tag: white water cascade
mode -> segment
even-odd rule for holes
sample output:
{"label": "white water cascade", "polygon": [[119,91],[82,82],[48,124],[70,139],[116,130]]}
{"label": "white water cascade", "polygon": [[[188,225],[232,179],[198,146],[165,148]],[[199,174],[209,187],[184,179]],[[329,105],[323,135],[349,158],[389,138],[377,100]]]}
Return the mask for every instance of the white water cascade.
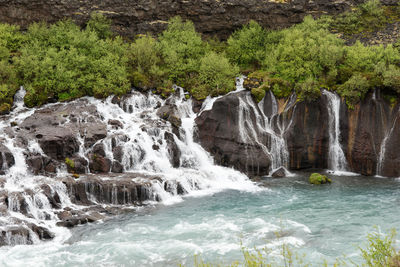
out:
{"label": "white water cascade", "polygon": [[347,170],[348,166],[346,158],[340,144],[341,135],[340,130],[340,97],[334,93],[324,90],[323,93],[326,97],[328,101],[329,125],[329,145],[328,168],[335,172],[342,172]]}
{"label": "white water cascade", "polygon": [[[271,164],[271,168],[272,172],[276,170],[281,167],[285,168],[286,175],[290,175],[290,173],[287,169],[289,165],[289,153],[286,141],[284,137],[285,132],[290,128],[293,122],[293,116],[287,123],[279,113],[277,100],[271,90],[269,92],[271,98],[272,106],[272,111],[270,117],[267,117],[263,111],[265,96],[258,104],[259,109],[264,119],[266,132],[270,133],[271,138],[270,149],[271,158],[272,158]],[[292,95],[289,99],[284,111],[285,112],[292,107],[295,109],[294,103],[295,105],[296,96]]]}
{"label": "white water cascade", "polygon": [[[48,185],[52,194],[56,192],[61,201],[60,208],[71,207],[78,210],[85,208],[71,202],[69,193],[61,180],[69,175],[65,164],[62,160],[56,177],[48,177],[33,174],[26,163],[25,156],[32,152],[43,154],[37,141],[33,139],[29,141],[29,147],[20,142],[12,135],[8,134],[10,120],[19,125],[36,111],[50,107],[54,105],[65,107],[72,104],[94,105],[100,118],[107,126],[107,136],[89,147],[84,146],[85,132],[78,134],[79,150],[76,155],[87,160],[95,145],[100,145],[104,147],[105,157],[112,162],[114,158],[113,148],[117,146],[122,147],[123,152],[121,162],[125,174],[134,173],[136,177],[158,177],[145,182],[151,183],[151,194],[154,200],[158,200],[166,204],[172,204],[182,200],[179,190],[189,196],[205,195],[228,189],[250,191],[256,191],[261,190],[245,175],[232,169],[215,165],[212,158],[193,138],[196,114],[192,110],[192,100],[186,98],[182,88],[176,87],[176,93],[166,100],[150,93],[146,95],[141,93],[135,92],[127,96],[118,104],[112,103],[112,96],[105,100],[101,100],[89,97],[62,104],[50,104],[38,109],[28,109],[23,106],[23,89],[17,94],[14,110],[0,122],[0,133],[3,138],[3,143],[13,155],[16,163],[10,169],[5,162],[2,167],[6,170],[4,175],[0,176],[0,193],[4,192],[7,196],[8,212],[0,218],[0,230],[13,225],[18,226],[21,220],[46,228],[56,236],[55,240],[65,240],[69,235],[69,231],[65,228],[56,226],[57,218],[57,213],[51,206],[46,196],[41,190],[44,185]],[[181,127],[175,130],[169,122],[160,119],[157,114],[158,109],[166,104],[176,107],[176,114],[181,120]],[[40,242],[32,232],[30,240],[15,237],[8,241],[7,245],[27,244]],[[175,143],[179,152],[179,165],[174,167],[171,161],[172,156],[169,145],[171,142]],[[109,120],[118,120],[123,127],[114,127],[108,124]],[[111,193],[113,199],[111,204],[116,204],[117,191],[114,186]],[[81,114],[76,120],[84,126],[86,114]],[[27,204],[27,211],[22,212],[21,201]],[[143,182],[143,178],[132,178],[139,183]],[[90,192],[94,190],[89,185],[84,187]],[[67,128],[70,122],[67,118],[65,123]],[[112,179],[103,175],[101,179]]]}

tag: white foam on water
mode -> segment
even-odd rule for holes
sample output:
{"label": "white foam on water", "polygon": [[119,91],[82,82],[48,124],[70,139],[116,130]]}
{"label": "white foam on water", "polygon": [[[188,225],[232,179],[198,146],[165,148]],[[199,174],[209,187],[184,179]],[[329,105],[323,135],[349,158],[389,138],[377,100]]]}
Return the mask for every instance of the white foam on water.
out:
{"label": "white foam on water", "polygon": [[360,174],[352,172],[346,171],[335,171],[327,170],[326,173],[331,174],[335,176],[359,176]]}

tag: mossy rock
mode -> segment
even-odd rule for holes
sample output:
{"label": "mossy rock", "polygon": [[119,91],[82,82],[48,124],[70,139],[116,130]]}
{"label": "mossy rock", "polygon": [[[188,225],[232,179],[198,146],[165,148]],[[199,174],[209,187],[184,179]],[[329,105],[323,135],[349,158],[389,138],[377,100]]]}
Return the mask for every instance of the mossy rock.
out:
{"label": "mossy rock", "polygon": [[260,70],[253,72],[248,75],[248,78],[252,79],[256,79],[261,81],[265,81],[269,76],[269,72]]}
{"label": "mossy rock", "polygon": [[265,96],[266,92],[270,90],[270,87],[268,83],[265,83],[260,86],[256,88],[253,88],[251,89],[251,93],[254,97],[257,102],[260,102]]}
{"label": "mossy rock", "polygon": [[65,164],[66,164],[69,171],[70,171],[74,170],[75,166],[75,164],[74,160],[71,159],[67,157],[66,159],[65,157]]}
{"label": "mossy rock", "polygon": [[9,113],[11,109],[11,105],[8,103],[2,103],[0,106],[0,115],[4,115]]}
{"label": "mossy rock", "polygon": [[323,184],[331,183],[332,181],[331,179],[324,175],[317,173],[312,173],[309,178],[309,182],[312,184],[318,185]]}

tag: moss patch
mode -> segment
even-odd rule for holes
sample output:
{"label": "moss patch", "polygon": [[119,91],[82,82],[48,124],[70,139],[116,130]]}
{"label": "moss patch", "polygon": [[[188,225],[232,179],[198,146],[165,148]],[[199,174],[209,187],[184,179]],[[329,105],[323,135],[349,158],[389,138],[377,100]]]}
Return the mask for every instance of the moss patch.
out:
{"label": "moss patch", "polygon": [[332,181],[331,179],[324,175],[317,173],[312,173],[309,178],[309,182],[312,184],[318,185],[323,184],[331,183]]}
{"label": "moss patch", "polygon": [[65,157],[65,164],[67,165],[68,169],[74,169],[75,167],[74,161],[71,159],[67,157],[66,159]]}

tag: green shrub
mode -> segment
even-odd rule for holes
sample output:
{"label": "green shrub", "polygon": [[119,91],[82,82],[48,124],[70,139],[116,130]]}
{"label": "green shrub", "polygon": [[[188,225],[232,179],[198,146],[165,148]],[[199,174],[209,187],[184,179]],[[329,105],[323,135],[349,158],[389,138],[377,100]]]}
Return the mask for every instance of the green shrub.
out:
{"label": "green shrub", "polygon": [[296,86],[296,90],[298,98],[301,101],[312,101],[316,99],[321,96],[321,92],[319,83],[318,83],[314,78],[310,77],[303,82],[297,84]]}
{"label": "green shrub", "polygon": [[170,19],[167,28],[159,37],[161,53],[163,60],[163,68],[165,71],[169,80],[181,86],[185,86],[190,81],[193,76],[197,75],[199,67],[199,62],[206,52],[207,48],[206,44],[202,40],[200,34],[196,32],[193,23],[190,21],[183,22],[180,17],[175,17]]}
{"label": "green shrub", "polygon": [[238,67],[231,65],[229,61],[224,54],[218,54],[214,52],[208,52],[205,56],[201,58],[200,63],[199,71],[199,75],[198,79],[200,84],[204,86],[206,91],[212,96],[216,96],[221,94],[225,94],[235,89],[235,77],[238,75],[239,71]]}
{"label": "green shrub", "polygon": [[22,45],[24,41],[24,35],[19,31],[19,27],[15,25],[4,24],[0,23],[0,60],[5,59],[9,59],[10,55],[10,53],[14,53],[18,51]]}
{"label": "green shrub", "polygon": [[262,84],[261,86],[257,87],[251,89],[251,93],[254,97],[257,102],[259,102],[265,97],[266,93],[270,88],[269,87],[267,84]]}
{"label": "green shrub", "polygon": [[255,71],[248,75],[248,79],[246,79],[246,86],[250,88],[252,93],[255,98],[257,102],[261,101],[264,96],[266,91],[272,90],[273,94],[278,98],[286,98],[290,96],[293,92],[293,85],[289,82],[283,79],[279,78],[271,78],[269,72],[265,71]]}
{"label": "green shrub", "polygon": [[24,41],[24,37],[19,31],[18,26],[11,25],[7,24],[0,24],[0,114],[7,113],[11,108],[13,101],[13,97],[18,89],[18,83],[16,74],[14,66],[11,64],[12,60],[12,55],[16,53],[20,48]]}
{"label": "green shrub", "polygon": [[265,47],[267,39],[267,33],[258,23],[254,21],[250,21],[247,25],[244,25],[241,29],[234,32],[229,38],[227,42],[227,55],[231,62],[237,64],[242,68],[246,68],[254,66],[256,67],[260,65],[263,60],[265,56]]}
{"label": "green shrub", "polygon": [[[8,59],[0,59],[0,103],[1,109],[0,113],[4,113],[10,111],[13,101],[13,97],[18,89],[18,83],[14,67],[10,64]],[[1,52],[1,45],[0,50]],[[6,49],[3,50],[6,51]]]}
{"label": "green shrub", "polygon": [[381,45],[377,46],[364,46],[361,42],[357,41],[353,46],[349,46],[345,48],[345,56],[342,66],[341,64],[342,69],[344,67],[348,69],[352,72],[373,72],[378,64],[383,64],[386,66],[390,64],[400,64],[400,54],[398,50],[389,45],[385,47]]}
{"label": "green shrub", "polygon": [[132,69],[132,81],[133,85],[139,87],[147,89],[160,85],[163,73],[160,67],[161,60],[160,55],[159,47],[157,41],[149,35],[145,35],[140,37],[132,43],[129,50],[130,66]]}
{"label": "green shrub", "polygon": [[339,86],[337,90],[339,94],[343,97],[345,97],[347,105],[351,108],[353,108],[355,104],[356,104],[364,98],[370,88],[370,85],[367,79],[361,74],[358,73],[353,75],[350,79],[343,84]]}
{"label": "green shrub", "polygon": [[400,68],[394,65],[390,65],[382,72],[383,82],[384,86],[388,87],[394,90],[398,93],[400,93]]}
{"label": "green shrub", "polygon": [[354,10],[346,12],[340,15],[334,20],[332,24],[332,28],[338,31],[343,32],[347,34],[353,34],[363,32],[374,31],[384,27],[387,23],[392,22],[391,17],[387,15],[391,8],[382,6],[380,0],[370,0],[360,5]]}
{"label": "green shrub", "polygon": [[268,84],[268,88],[271,88],[272,92],[274,93],[275,97],[280,98],[288,98],[293,92],[293,85],[289,82],[283,79],[279,78],[269,78],[264,82]]}
{"label": "green shrub", "polygon": [[26,91],[25,102],[27,106],[41,105],[47,102],[50,97],[63,101],[69,100],[87,95],[101,98],[113,94],[124,94],[130,89],[126,68],[127,63],[126,46],[120,38],[101,40],[96,33],[90,30],[82,30],[76,25],[70,21],[62,21],[50,26],[43,24],[33,24],[26,33],[27,40],[21,49],[21,56],[16,59],[16,66]]}
{"label": "green shrub", "polygon": [[97,34],[100,39],[106,39],[111,37],[112,36],[111,25],[111,20],[106,17],[102,14],[97,12],[92,12],[94,13],[91,13],[90,19],[87,23],[87,30],[93,31]]}
{"label": "green shrub", "polygon": [[214,36],[212,37],[208,37],[206,40],[207,44],[209,48],[209,50],[213,51],[217,53],[223,53],[226,51],[227,47],[227,42],[219,40],[218,37]]}
{"label": "green shrub", "polygon": [[394,247],[396,232],[394,229],[387,235],[384,235],[378,232],[378,230],[376,227],[376,231],[367,235],[367,244],[366,248],[360,248],[361,253],[364,260],[367,266],[374,267],[383,267],[398,266],[399,262],[399,257]]}
{"label": "green shrub", "polygon": [[342,58],[343,54],[343,41],[339,39],[334,35],[330,33],[311,17],[306,17],[303,23],[282,31],[282,37],[277,45],[267,46],[268,52],[265,58],[263,67],[273,75],[293,83],[301,82],[310,77],[314,77],[318,79],[324,79],[328,77],[331,79],[336,76],[336,70],[338,63]]}

